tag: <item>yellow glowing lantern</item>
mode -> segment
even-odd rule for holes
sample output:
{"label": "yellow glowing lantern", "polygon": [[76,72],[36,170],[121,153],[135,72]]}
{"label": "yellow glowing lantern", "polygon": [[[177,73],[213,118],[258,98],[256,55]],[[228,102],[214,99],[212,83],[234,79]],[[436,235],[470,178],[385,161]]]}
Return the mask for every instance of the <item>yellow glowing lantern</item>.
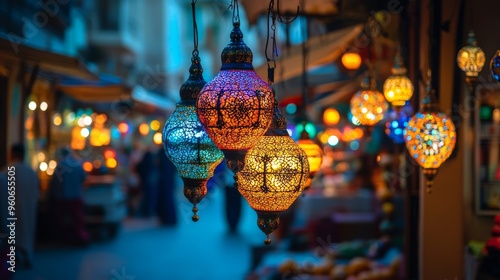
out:
{"label": "yellow glowing lantern", "polygon": [[110,168],[116,168],[117,164],[117,162],[115,158],[110,158],[106,159],[106,163],[105,161],[107,167]]}
{"label": "yellow glowing lantern", "polygon": [[245,156],[243,169],[237,173],[237,183],[239,191],[257,213],[258,217],[258,226],[267,236],[265,243],[266,245],[270,244],[269,234],[278,228],[279,224],[279,216],[283,211],[287,210],[301,193],[306,183],[309,173],[309,166],[306,155],[302,149],[291,139],[286,129],[286,120],[276,107],[274,117],[271,125],[267,132],[261,137],[255,146]]}
{"label": "yellow glowing lantern", "polygon": [[143,123],[139,126],[139,131],[141,135],[145,136],[149,134],[150,129],[148,125],[149,124]]}
{"label": "yellow glowing lantern", "polygon": [[426,190],[429,194],[432,190],[433,180],[437,174],[437,170],[446,160],[452,153],[455,146],[456,138],[456,134],[455,127],[451,119],[445,114],[440,112],[432,90],[428,80],[427,95],[423,103],[421,111],[417,113],[409,120],[408,125],[404,131],[404,138],[407,149],[414,160],[423,168],[423,172],[426,178]]}
{"label": "yellow glowing lantern", "polygon": [[337,110],[332,108],[329,108],[325,110],[323,114],[323,120],[326,126],[333,126],[337,124],[338,123],[340,119],[340,115],[338,111]]}
{"label": "yellow glowing lantern", "polygon": [[156,132],[153,137],[153,141],[155,144],[160,145],[162,144],[162,133],[160,132]]}
{"label": "yellow glowing lantern", "polygon": [[53,121],[54,125],[59,126],[62,124],[62,118],[59,114],[55,114],[53,118]]}
{"label": "yellow glowing lantern", "polygon": [[368,73],[365,78],[361,85],[363,89],[359,91],[351,98],[350,105],[350,109],[353,116],[363,125],[372,126],[378,123],[384,116],[388,108],[388,105],[384,97],[376,88],[376,84],[374,78]]}
{"label": "yellow glowing lantern", "polygon": [[150,126],[153,131],[156,131],[160,129],[160,125],[161,126],[159,121],[157,120],[153,120],[152,122],[151,120]]}
{"label": "yellow glowing lantern", "polygon": [[351,52],[347,52],[343,54],[341,60],[342,64],[346,69],[351,70],[356,70],[360,68],[362,61],[361,57],[359,53]]}
{"label": "yellow glowing lantern", "polygon": [[461,70],[465,72],[468,83],[471,79],[476,80],[485,63],[485,54],[481,48],[477,46],[477,41],[476,41],[474,32],[470,31],[468,35],[467,45],[462,48],[458,53],[457,58],[457,63]]}
{"label": "yellow glowing lantern", "polygon": [[320,170],[323,160],[323,151],[321,147],[309,138],[309,134],[304,130],[301,134],[301,136],[297,143],[299,146],[305,153],[307,157],[309,165],[309,172],[308,179],[305,186],[305,189],[309,188],[312,182],[312,180],[316,174]]}
{"label": "yellow glowing lantern", "polygon": [[413,85],[410,79],[406,75],[408,69],[405,68],[401,54],[398,52],[395,59],[395,64],[392,70],[392,75],[387,78],[384,84],[383,89],[384,95],[388,102],[389,102],[396,108],[404,106],[406,102],[412,97],[414,89]]}

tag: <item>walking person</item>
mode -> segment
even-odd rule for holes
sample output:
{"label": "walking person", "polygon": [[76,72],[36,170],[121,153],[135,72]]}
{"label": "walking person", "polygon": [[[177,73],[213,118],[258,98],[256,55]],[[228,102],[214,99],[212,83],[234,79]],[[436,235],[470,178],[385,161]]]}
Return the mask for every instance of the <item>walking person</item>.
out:
{"label": "walking person", "polygon": [[176,179],[176,169],[172,162],[167,158],[163,149],[159,149],[157,155],[159,163],[158,190],[158,217],[161,225],[168,226],[173,226],[177,224],[177,214],[176,209],[177,205],[175,201]]}
{"label": "walking person", "polygon": [[73,151],[67,148],[62,148],[58,153],[58,163],[54,173],[49,184],[49,198],[54,206],[53,211],[57,228],[62,237],[68,242],[74,245],[84,246],[88,244],[90,237],[85,226],[84,215],[84,202],[83,200],[84,188],[83,184],[86,178],[86,174],[80,161],[73,155]]}
{"label": "walking person", "polygon": [[[36,231],[37,208],[39,193],[39,180],[37,175],[30,166],[24,162],[25,154],[25,148],[23,144],[15,144],[11,146],[10,155],[10,163],[3,173],[4,176],[13,178],[15,185],[15,209],[14,214],[16,218],[16,256],[18,253],[19,261],[27,268],[32,268]],[[6,176],[10,170],[13,176]],[[7,193],[3,191],[2,196]],[[1,186],[6,188],[8,187],[3,185]]]}

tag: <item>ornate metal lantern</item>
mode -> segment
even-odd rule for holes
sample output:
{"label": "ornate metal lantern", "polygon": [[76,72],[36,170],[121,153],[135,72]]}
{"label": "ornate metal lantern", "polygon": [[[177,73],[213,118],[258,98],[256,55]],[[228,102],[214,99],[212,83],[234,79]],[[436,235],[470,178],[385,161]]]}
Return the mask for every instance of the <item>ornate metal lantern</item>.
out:
{"label": "ornate metal lantern", "polygon": [[[262,80],[256,73],[252,65],[253,54],[243,41],[243,35],[240,29],[239,16],[233,16],[233,29],[231,33],[231,42],[224,49],[221,56],[222,64],[220,72],[209,82],[202,89],[197,102],[197,111],[200,121],[210,137],[225,156],[229,167],[235,172],[239,171],[242,167],[243,159],[246,152],[253,147],[270,126],[273,114],[274,96],[269,85]],[[237,1],[234,1],[234,13],[237,9]]]}
{"label": "ornate metal lantern", "polygon": [[432,191],[433,180],[437,174],[437,170],[446,160],[452,153],[455,146],[456,138],[455,126],[450,118],[445,114],[439,111],[439,108],[429,81],[428,80],[427,91],[427,95],[423,102],[422,110],[416,113],[410,120],[404,132],[406,147],[412,157],[423,169],[424,174],[426,178],[426,190],[428,194]]}
{"label": "ornate metal lantern", "polygon": [[197,209],[196,205],[204,198],[207,192],[206,182],[212,177],[216,166],[222,161],[223,155],[204,130],[196,114],[196,109],[195,104],[201,89],[206,83],[202,75],[203,71],[198,54],[196,40],[195,38],[195,49],[191,60],[190,75],[180,89],[181,102],[178,103],[175,110],[165,124],[162,136],[163,144],[166,155],[176,167],[180,176],[184,182],[184,195],[193,205],[193,221],[198,221]]}
{"label": "ornate metal lantern", "polygon": [[467,45],[460,49],[457,56],[457,61],[458,65],[462,71],[466,73],[466,80],[468,83],[472,82],[476,80],[486,61],[485,54],[481,48],[477,46],[477,41],[476,41],[474,32],[470,31],[468,35]]}
{"label": "ornate metal lantern", "polygon": [[374,78],[368,73],[365,78],[361,85],[362,89],[355,94],[351,99],[350,104],[350,109],[353,116],[357,118],[362,125],[372,126],[379,122],[384,116],[388,108],[388,104],[386,102],[384,97],[376,88],[376,84]]}
{"label": "ornate metal lantern", "polygon": [[280,213],[288,209],[295,200],[302,192],[307,180],[309,173],[309,166],[305,152],[298,146],[288,134],[286,127],[287,121],[281,114],[276,106],[272,124],[263,137],[261,137],[256,146],[247,153],[243,169],[237,175],[237,180],[238,190],[251,206],[258,213],[258,226],[267,236],[265,243],[267,246],[271,241],[268,235],[278,228],[279,224],[279,217]]}
{"label": "ornate metal lantern", "polygon": [[404,65],[403,60],[401,55],[398,50],[395,60],[395,64],[392,70],[392,75],[388,77],[384,83],[383,89],[384,95],[388,102],[390,102],[396,109],[400,107],[405,105],[406,101],[410,100],[413,94],[414,88],[412,83],[410,79],[406,76],[407,70]]}

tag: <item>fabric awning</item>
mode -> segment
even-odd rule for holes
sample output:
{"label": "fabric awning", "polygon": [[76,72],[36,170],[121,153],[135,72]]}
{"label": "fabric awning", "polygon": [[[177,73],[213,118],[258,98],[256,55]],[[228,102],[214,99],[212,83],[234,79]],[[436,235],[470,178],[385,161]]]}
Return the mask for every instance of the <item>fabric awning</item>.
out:
{"label": "fabric awning", "polygon": [[[295,15],[299,6],[301,10],[300,13],[309,15],[320,16],[336,15],[339,11],[337,3],[337,0],[310,0],[304,1],[305,3],[304,8],[301,5],[302,0],[281,0],[279,3],[280,13],[284,15],[286,14]],[[242,0],[241,2],[244,8],[248,20],[250,24],[256,24],[259,15],[266,14],[269,7],[269,0]],[[275,1],[275,10],[279,1]]]}
{"label": "fabric awning", "polygon": [[124,84],[120,78],[108,75],[100,75],[99,80],[93,81],[71,78],[66,78],[59,81],[56,87],[59,90],[77,100],[84,102],[90,103],[113,102],[119,100],[129,99],[132,91],[132,88]]}
{"label": "fabric awning", "polygon": [[51,73],[67,77],[71,76],[89,80],[95,80],[99,78],[88,69],[86,65],[82,61],[75,57],[67,56],[30,47],[10,41],[0,37],[0,63],[10,64],[22,62],[33,68],[37,65],[42,72]]}
{"label": "fabric awning", "polygon": [[141,86],[135,86],[132,91],[131,98],[137,103],[138,107],[142,107],[143,111],[153,113],[159,111],[170,113],[175,110],[175,105],[173,101],[164,96],[148,91]]}
{"label": "fabric awning", "polygon": [[[349,45],[363,30],[363,25],[359,24],[352,27],[346,28],[323,35],[310,38],[307,43],[309,51],[306,65],[308,70],[330,63],[334,62],[348,49]],[[293,78],[302,74],[302,62],[303,58],[301,45],[296,45],[283,52],[277,59],[277,66],[275,72],[275,84]],[[262,79],[267,80],[267,64],[264,64],[255,70]]]}

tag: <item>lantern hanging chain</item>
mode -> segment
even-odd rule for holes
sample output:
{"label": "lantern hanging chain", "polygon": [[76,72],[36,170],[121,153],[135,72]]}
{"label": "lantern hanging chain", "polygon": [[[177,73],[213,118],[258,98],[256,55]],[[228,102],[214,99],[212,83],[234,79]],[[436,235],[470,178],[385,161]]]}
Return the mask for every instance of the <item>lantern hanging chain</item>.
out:
{"label": "lantern hanging chain", "polygon": [[191,7],[192,5],[192,10],[193,28],[193,36],[194,48],[192,53],[193,57],[197,57],[199,55],[198,46],[198,30],[197,26],[196,19],[195,7],[197,0],[192,0]]}
{"label": "lantern hanging chain", "polygon": [[[276,66],[276,58],[278,54],[276,39],[276,24],[277,16],[274,10],[274,0],[270,0],[268,12],[267,25],[267,34],[265,50],[265,54],[268,66],[268,82],[271,86],[274,82],[274,74]],[[269,44],[269,40],[272,40],[272,51],[271,59],[268,54]]]}
{"label": "lantern hanging chain", "polygon": [[239,7],[239,5],[238,0],[233,0],[232,5],[231,5],[233,9],[232,21],[233,25],[236,24],[240,24]]}
{"label": "lantern hanging chain", "polygon": [[[308,84],[307,79],[307,62],[308,48],[307,44],[308,36],[308,31],[309,27],[308,22],[306,17],[304,16],[302,19],[303,42],[302,43],[302,72],[303,70],[302,77],[302,90],[303,106],[302,113],[304,118],[305,118],[306,112],[306,107],[308,103],[307,88]],[[301,0],[302,10],[305,10],[305,0]]]}
{"label": "lantern hanging chain", "polygon": [[295,20],[298,16],[300,12],[300,8],[301,7],[297,6],[297,10],[295,15],[293,16],[289,16],[289,14],[282,15],[280,9],[280,0],[277,0],[277,20],[280,22],[285,24],[289,24]]}

